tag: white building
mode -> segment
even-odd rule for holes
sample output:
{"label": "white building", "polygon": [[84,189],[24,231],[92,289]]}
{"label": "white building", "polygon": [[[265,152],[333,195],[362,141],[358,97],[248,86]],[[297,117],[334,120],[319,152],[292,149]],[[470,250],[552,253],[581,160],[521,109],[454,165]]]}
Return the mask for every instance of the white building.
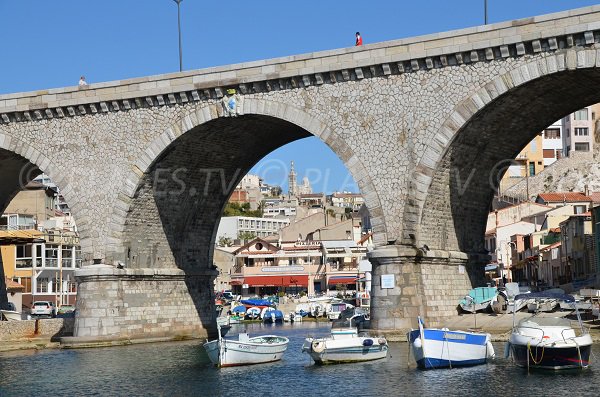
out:
{"label": "white building", "polygon": [[252,233],[257,237],[264,237],[278,233],[280,229],[290,224],[290,220],[286,218],[281,219],[271,218],[245,217],[241,216],[236,216],[232,217],[222,217],[217,232],[217,240],[222,237],[233,239],[238,239],[240,234],[247,232]]}
{"label": "white building", "polygon": [[555,162],[555,161],[563,156],[562,120],[558,120],[544,130],[542,137],[543,158],[544,166],[545,167]]}

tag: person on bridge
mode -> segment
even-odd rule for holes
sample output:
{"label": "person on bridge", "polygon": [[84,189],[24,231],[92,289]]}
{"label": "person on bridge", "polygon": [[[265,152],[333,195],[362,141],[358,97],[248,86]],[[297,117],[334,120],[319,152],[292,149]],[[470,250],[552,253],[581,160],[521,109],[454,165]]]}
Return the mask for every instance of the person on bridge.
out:
{"label": "person on bridge", "polygon": [[361,46],[363,43],[362,36],[361,38],[360,32],[356,32],[356,41],[355,46]]}
{"label": "person on bridge", "polygon": [[85,76],[81,76],[79,82],[79,86],[86,86],[87,84],[86,79],[85,81]]}

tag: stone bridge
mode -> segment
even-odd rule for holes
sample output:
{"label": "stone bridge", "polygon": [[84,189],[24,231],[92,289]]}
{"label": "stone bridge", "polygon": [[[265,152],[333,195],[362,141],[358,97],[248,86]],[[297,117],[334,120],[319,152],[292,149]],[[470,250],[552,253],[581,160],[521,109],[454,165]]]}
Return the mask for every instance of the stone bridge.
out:
{"label": "stone bridge", "polygon": [[[223,206],[239,179],[266,154],[285,144],[314,134],[339,156],[360,187],[372,217],[376,246],[370,258],[374,265],[372,328],[390,331],[406,329],[419,313],[436,325],[455,312],[457,301],[483,274],[482,265],[488,258],[483,242],[487,214],[496,184],[508,163],[536,134],[556,119],[600,100],[600,6],[594,6],[555,14],[351,48],[143,78],[0,96],[0,205],[3,209],[21,186],[43,170],[59,185],[78,223],[86,263],[105,263],[78,271],[79,290],[75,337],[86,339],[150,338],[208,334],[214,326],[212,247]],[[394,288],[381,288],[381,275],[394,275]],[[112,266],[122,262],[124,270]]]}

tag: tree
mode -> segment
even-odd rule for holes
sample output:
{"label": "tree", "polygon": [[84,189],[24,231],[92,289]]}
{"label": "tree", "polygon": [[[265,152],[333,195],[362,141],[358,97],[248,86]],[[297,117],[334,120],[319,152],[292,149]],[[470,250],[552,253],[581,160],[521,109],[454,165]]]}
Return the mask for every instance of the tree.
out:
{"label": "tree", "polygon": [[221,236],[218,240],[218,244],[219,246],[223,246],[230,247],[231,246],[233,242],[231,238],[225,236]]}
{"label": "tree", "polygon": [[243,231],[238,233],[238,238],[242,240],[251,240],[255,238],[256,238],[256,234],[253,232],[247,231]]}
{"label": "tree", "polygon": [[282,193],[282,188],[280,186],[276,186],[271,188],[271,196],[274,197],[279,197]]}

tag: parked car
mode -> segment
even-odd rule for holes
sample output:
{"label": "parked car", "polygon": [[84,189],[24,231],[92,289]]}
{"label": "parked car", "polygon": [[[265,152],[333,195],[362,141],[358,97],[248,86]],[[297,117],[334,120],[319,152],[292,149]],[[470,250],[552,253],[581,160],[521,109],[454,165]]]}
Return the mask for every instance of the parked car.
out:
{"label": "parked car", "polygon": [[56,307],[53,302],[47,301],[34,301],[31,310],[31,316],[43,316],[56,317],[57,311]]}

